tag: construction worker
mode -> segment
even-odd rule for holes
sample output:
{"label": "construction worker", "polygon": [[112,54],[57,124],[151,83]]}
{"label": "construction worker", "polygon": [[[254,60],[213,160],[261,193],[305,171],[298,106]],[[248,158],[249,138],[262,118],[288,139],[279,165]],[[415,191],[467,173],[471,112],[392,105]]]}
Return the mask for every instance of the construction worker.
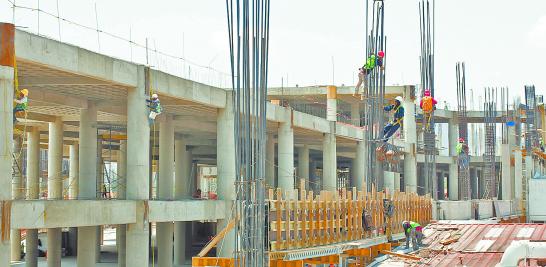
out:
{"label": "construction worker", "polygon": [[24,113],[27,111],[28,107],[28,89],[22,89],[17,95],[15,101],[14,99],[13,118],[13,123],[14,125],[17,121],[17,113]]}
{"label": "construction worker", "polygon": [[383,62],[383,61],[385,54],[383,51],[379,51],[377,57],[377,63],[376,65],[380,67],[382,69],[384,69]]}
{"label": "construction worker", "polygon": [[153,94],[150,101],[150,99],[145,100],[147,101],[147,105],[150,110],[149,117],[149,123],[151,126],[154,122],[157,115],[161,114],[162,110],[160,102],[157,94]]}
{"label": "construction worker", "polygon": [[[356,86],[354,91],[353,96],[356,96],[356,94],[360,93],[360,88],[363,84],[365,88],[366,87],[367,79],[367,73],[363,66],[362,68],[357,69],[359,70],[358,77],[358,82]],[[361,99],[363,95],[364,94],[361,94]]]}
{"label": "construction worker", "polygon": [[409,245],[410,239],[411,239],[413,250],[415,251],[419,249],[419,246],[422,246],[422,242],[423,236],[422,227],[419,223],[411,221],[403,221],[402,224],[404,231],[406,239],[406,249],[409,249]]}
{"label": "construction worker", "polygon": [[458,143],[456,146],[456,152],[458,156],[459,160],[459,164],[464,167],[468,166],[468,160],[469,150],[468,146],[465,142],[464,138],[460,138],[458,139]]}
{"label": "construction worker", "polygon": [[436,108],[437,101],[431,96],[431,93],[429,89],[426,89],[422,98],[420,102],[420,107],[422,110],[424,114],[424,116],[426,120],[426,129],[429,129],[430,124],[430,120],[432,116],[432,113]]}
{"label": "construction worker", "polygon": [[395,103],[384,107],[384,111],[394,111],[394,113],[393,120],[387,124],[384,128],[383,133],[383,141],[386,143],[391,136],[400,128],[403,122],[404,114],[404,109],[401,104],[403,100],[401,96],[397,96],[394,101],[395,101]]}

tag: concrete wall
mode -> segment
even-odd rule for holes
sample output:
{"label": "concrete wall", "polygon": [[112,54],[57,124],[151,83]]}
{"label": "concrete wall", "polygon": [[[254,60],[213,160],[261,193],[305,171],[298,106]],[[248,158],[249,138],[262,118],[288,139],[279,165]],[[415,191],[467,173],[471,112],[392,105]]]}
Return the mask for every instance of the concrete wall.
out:
{"label": "concrete wall", "polygon": [[530,221],[546,221],[546,195],[544,192],[544,188],[546,188],[546,179],[530,179],[529,185],[529,189],[528,212]]}
{"label": "concrete wall", "polygon": [[444,201],[440,200],[433,203],[432,210],[433,215],[433,219],[438,220],[467,220],[472,218],[471,213],[472,209],[471,208],[471,201]]}

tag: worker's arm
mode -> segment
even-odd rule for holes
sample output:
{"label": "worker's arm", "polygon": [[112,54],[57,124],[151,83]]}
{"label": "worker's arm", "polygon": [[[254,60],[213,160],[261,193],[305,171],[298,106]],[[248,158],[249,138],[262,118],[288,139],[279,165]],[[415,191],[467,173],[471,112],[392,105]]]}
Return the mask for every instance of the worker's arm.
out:
{"label": "worker's arm", "polygon": [[26,102],[24,99],[15,99],[14,102],[18,104],[22,104]]}
{"label": "worker's arm", "polygon": [[432,99],[433,105],[436,105],[437,104],[437,100],[433,98]]}
{"label": "worker's arm", "polygon": [[420,107],[422,110],[423,105],[423,101],[421,98],[420,103]]}
{"label": "worker's arm", "polygon": [[391,111],[394,107],[394,105],[389,105],[384,107],[384,111]]}

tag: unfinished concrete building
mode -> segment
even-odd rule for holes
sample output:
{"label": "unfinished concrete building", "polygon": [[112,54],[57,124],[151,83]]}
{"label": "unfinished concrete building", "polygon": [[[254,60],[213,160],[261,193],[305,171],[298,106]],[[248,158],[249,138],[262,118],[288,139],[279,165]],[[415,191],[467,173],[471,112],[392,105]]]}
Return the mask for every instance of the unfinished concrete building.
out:
{"label": "unfinished concrete building", "polygon": [[[1,220],[0,267],[24,262],[23,266],[61,266],[68,258],[81,267],[94,266],[105,259],[108,249],[105,241],[107,233],[115,233],[111,255],[118,266],[233,266],[237,241],[233,228],[237,219],[232,207],[236,197],[236,145],[232,90],[210,86],[16,29],[9,23],[0,25],[0,94],[3,102],[0,119],[0,180]],[[413,85],[385,87],[384,103],[401,95],[406,114],[401,131],[389,143],[397,149],[393,156],[384,160],[381,183],[372,183],[368,174],[370,143],[365,134],[374,126],[363,124],[364,103],[353,92],[353,87],[331,86],[269,88],[267,107],[266,181],[268,210],[266,222],[268,262],[271,266],[296,266],[328,264],[364,266],[405,237],[399,221],[411,219],[426,224],[432,220],[478,220],[540,223],[546,221],[542,195],[545,153],[534,145],[544,133],[544,104],[537,100],[533,105],[533,114],[528,113],[529,104],[514,105],[489,117],[494,125],[507,125],[507,115],[511,113],[518,126],[506,126],[506,138],[488,161],[484,157],[482,125],[487,115],[485,110],[467,110],[464,121],[476,126],[469,136],[470,149],[469,172],[470,198],[461,199],[458,155],[456,151],[459,136],[457,111],[438,107],[433,116],[437,127],[447,129],[447,136],[437,136],[434,187],[425,178],[421,113],[416,104],[419,88]],[[29,91],[29,109],[13,123],[14,84]],[[163,113],[150,125],[146,103],[151,94],[158,94],[163,107]],[[490,174],[499,193],[490,195],[484,177],[486,167],[494,166],[495,172]],[[384,199],[394,202],[394,212],[387,217]],[[524,139],[536,133],[536,137],[526,145]],[[47,253],[47,260],[40,257],[41,250]],[[532,114],[534,123],[526,123]]]}

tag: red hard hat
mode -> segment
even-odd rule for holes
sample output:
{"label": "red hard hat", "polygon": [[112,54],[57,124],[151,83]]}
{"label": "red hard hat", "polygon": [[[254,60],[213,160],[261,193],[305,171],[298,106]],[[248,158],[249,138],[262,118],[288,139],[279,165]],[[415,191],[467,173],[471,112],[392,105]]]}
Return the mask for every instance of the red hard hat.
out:
{"label": "red hard hat", "polygon": [[384,57],[385,53],[383,51],[379,51],[378,54],[379,57],[382,58]]}
{"label": "red hard hat", "polygon": [[464,139],[463,138],[459,138],[458,141],[460,142],[464,142]]}

